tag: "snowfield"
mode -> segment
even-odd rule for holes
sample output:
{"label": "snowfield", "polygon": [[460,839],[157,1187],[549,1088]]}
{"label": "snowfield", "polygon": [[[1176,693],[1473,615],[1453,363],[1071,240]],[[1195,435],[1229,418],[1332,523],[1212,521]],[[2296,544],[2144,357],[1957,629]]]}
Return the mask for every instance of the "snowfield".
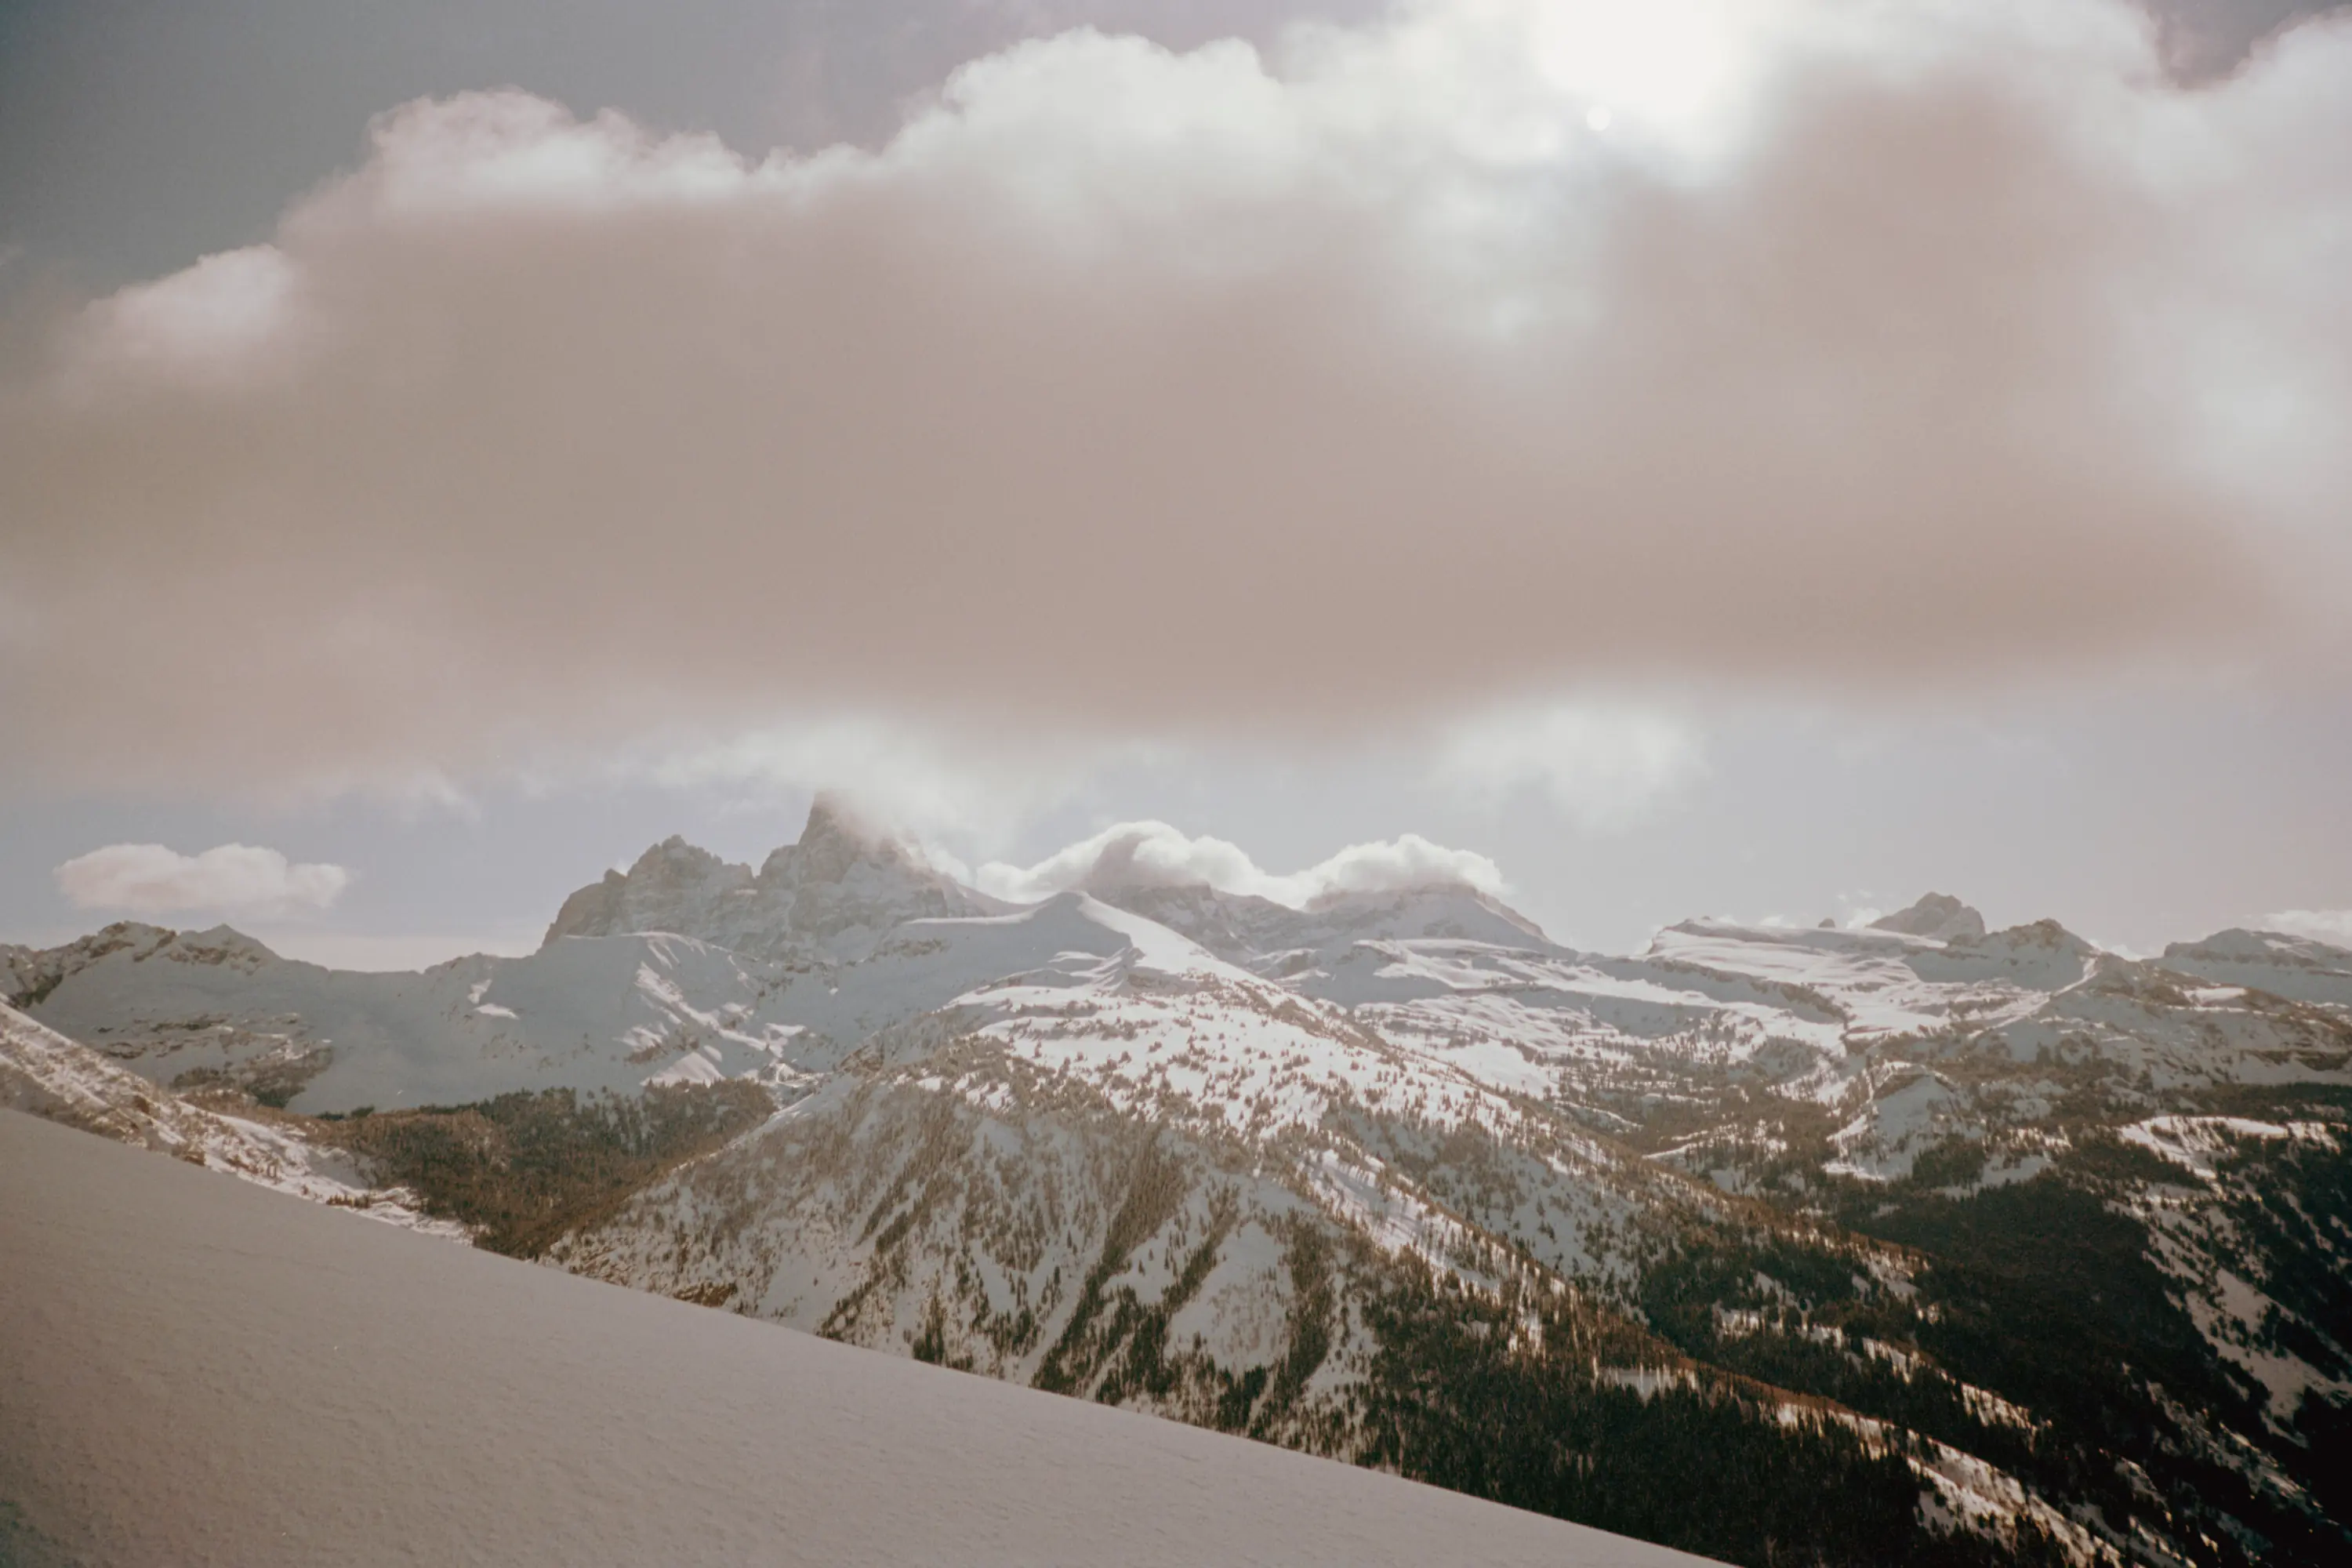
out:
{"label": "snowfield", "polygon": [[1338,1564],[1523,1563],[1561,1568],[1662,1568],[1702,1560],[1272,1447],[882,1356],[341,1217],[18,1114],[0,1116],[0,1554],[28,1564]]}

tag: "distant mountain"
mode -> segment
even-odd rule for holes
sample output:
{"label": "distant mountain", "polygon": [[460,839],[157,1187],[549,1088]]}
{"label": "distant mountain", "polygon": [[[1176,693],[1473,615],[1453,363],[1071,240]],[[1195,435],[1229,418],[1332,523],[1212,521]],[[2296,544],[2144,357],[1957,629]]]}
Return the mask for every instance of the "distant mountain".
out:
{"label": "distant mountain", "polygon": [[1988,929],[1980,913],[1952,896],[1930,892],[1906,909],[1871,921],[1871,928],[1948,942],[1980,938]]}
{"label": "distant mountain", "polygon": [[302,1128],[193,1104],[177,1095],[157,1091],[149,1082],[5,1005],[0,1005],[0,1108],[30,1113],[306,1198],[362,1212],[373,1218],[429,1233],[465,1237],[465,1226],[423,1215],[418,1194],[373,1181],[358,1160],[306,1138]]}
{"label": "distant mountain", "polygon": [[853,961],[866,956],[883,937],[909,919],[985,915],[1007,908],[930,867],[912,847],[866,826],[836,797],[819,795],[799,841],[772,852],[756,873],[673,837],[646,850],[626,873],[614,871],[567,898],[545,937],[549,946],[565,938],[658,932],[690,936],[751,957],[791,963]]}
{"label": "distant mountain", "polygon": [[1738,1562],[2334,1562],[2352,1549],[2352,952],[2266,933],[2226,932],[2146,962],[2106,952],[2050,921],[1998,931],[1946,894],[1855,931],[1685,921],[1632,956],[1573,952],[1486,893],[1451,882],[1325,898],[1307,909],[1105,868],[1025,908],[984,899],[828,801],[755,873],[673,839],[571,898],[536,955],[461,960],[416,975],[346,975],[280,960],[237,934],[117,927],[62,949],[0,953],[24,1009],[153,1088],[268,1107],[499,1245],[585,1273],[889,1351],[1347,1458]]}
{"label": "distant mountain", "polygon": [[762,1009],[770,967],[694,939],[658,932],[565,940],[526,958],[465,957],[415,974],[341,972],[284,958],[227,927],[190,934],[125,923],[31,959],[39,983],[18,998],[42,1021],[159,1086],[240,1089],[268,1106],[311,1111],[461,1102],[516,1090],[557,1088],[635,1090],[649,1084],[746,1077],[779,1083],[793,1077],[782,1051],[795,1030]]}
{"label": "distant mountain", "polygon": [[2227,987],[2233,987],[2352,1014],[2352,952],[2309,939],[2271,932],[2230,929],[2196,942],[2169,944],[2159,962],[2165,970]]}

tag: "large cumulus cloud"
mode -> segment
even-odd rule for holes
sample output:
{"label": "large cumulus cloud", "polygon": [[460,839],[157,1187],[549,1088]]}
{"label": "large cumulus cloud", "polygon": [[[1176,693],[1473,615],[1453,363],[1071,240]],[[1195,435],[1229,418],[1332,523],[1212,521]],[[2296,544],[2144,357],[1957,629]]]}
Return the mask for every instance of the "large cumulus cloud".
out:
{"label": "large cumulus cloud", "polygon": [[291,862],[278,849],[228,843],[190,857],[158,844],[119,843],[100,847],[64,862],[54,872],[60,890],[79,909],[126,911],[140,915],[167,915],[203,910],[245,915],[283,916],[302,911],[323,911],[333,905],[351,882],[351,874],[341,865]]}
{"label": "large cumulus cloud", "polygon": [[410,104],[378,121],[365,163],[290,208],[272,240],[88,305],[0,393],[0,691],[16,770],[67,779],[329,783],[485,768],[676,730],[708,736],[796,712],[877,712],[1138,736],[1276,728],[1364,734],[1476,701],[1627,678],[1939,682],[2292,641],[2340,584],[2325,556],[2351,392],[2352,28],[2307,26],[2226,83],[2188,94],[2166,81],[2145,16],[2116,0],[1676,0],[1653,6],[1460,0],[1358,29],[1301,29],[1272,60],[1238,43],[1179,54],[1080,32],[974,62],[886,148],[762,160],[507,91]]}
{"label": "large cumulus cloud", "polygon": [[1441,847],[1415,834],[1347,847],[1316,865],[1293,873],[1265,872],[1241,847],[1210,836],[1192,837],[1162,821],[1116,824],[1027,868],[994,861],[979,868],[976,884],[992,895],[1024,904],[1070,889],[1108,894],[1139,888],[1203,887],[1264,898],[1297,909],[1316,908],[1337,897],[1433,887],[1462,887],[1492,896],[1506,889],[1496,862],[1482,854]]}

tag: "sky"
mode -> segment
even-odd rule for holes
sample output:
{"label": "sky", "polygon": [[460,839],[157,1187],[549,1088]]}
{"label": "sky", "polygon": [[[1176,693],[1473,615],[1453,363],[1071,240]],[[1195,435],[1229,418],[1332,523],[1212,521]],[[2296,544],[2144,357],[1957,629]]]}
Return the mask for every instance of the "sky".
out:
{"label": "sky", "polygon": [[991,888],[1045,888],[1063,848],[1129,821],[1219,881],[1303,897],[1348,868],[1464,866],[1564,942],[1623,950],[1683,917],[1857,921],[1946,889],[2002,923],[2048,917],[2128,952],[2244,923],[2352,936],[2352,10],[2265,0],[1465,0],[1271,5],[1221,0],[932,0],[668,6],[12,0],[0,26],[0,941],[55,942],[113,918],[236,923],[294,954],[374,968],[532,945],[564,893],[672,832],[756,863],[831,786]]}

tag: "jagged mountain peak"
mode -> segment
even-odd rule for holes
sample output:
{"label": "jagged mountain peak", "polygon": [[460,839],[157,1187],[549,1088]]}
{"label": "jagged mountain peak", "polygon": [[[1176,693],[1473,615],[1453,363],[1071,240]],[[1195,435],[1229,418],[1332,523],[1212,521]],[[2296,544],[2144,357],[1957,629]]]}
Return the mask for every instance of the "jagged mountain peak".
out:
{"label": "jagged mountain peak", "polygon": [[772,851],[760,868],[757,880],[763,886],[801,886],[843,882],[862,864],[890,868],[923,879],[951,882],[909,843],[874,824],[844,797],[829,791],[816,794],[799,839]]}
{"label": "jagged mountain peak", "polygon": [[750,889],[754,878],[749,867],[733,864],[674,835],[645,850],[625,872],[609,869],[600,880],[577,889],[564,900],[543,939],[542,947],[565,937],[610,935],[631,931],[674,931],[691,935],[693,927],[716,903]]}
{"label": "jagged mountain peak", "polygon": [[1981,913],[1954,896],[1931,891],[1906,909],[1869,922],[1873,929],[1948,942],[1978,938],[1986,935],[1988,928]]}
{"label": "jagged mountain peak", "polygon": [[906,920],[992,913],[1001,907],[938,869],[910,843],[874,827],[840,796],[820,793],[814,802],[800,839],[771,852],[757,872],[673,837],[649,848],[626,872],[611,872],[567,898],[542,945],[562,938],[662,932],[688,936],[758,958],[826,963],[863,957],[884,934]]}
{"label": "jagged mountain peak", "polygon": [[[673,834],[646,850],[631,867],[630,874],[686,870],[707,873],[730,867],[722,858],[687,840],[682,835]],[[748,871],[748,868],[737,867],[732,868]]]}

